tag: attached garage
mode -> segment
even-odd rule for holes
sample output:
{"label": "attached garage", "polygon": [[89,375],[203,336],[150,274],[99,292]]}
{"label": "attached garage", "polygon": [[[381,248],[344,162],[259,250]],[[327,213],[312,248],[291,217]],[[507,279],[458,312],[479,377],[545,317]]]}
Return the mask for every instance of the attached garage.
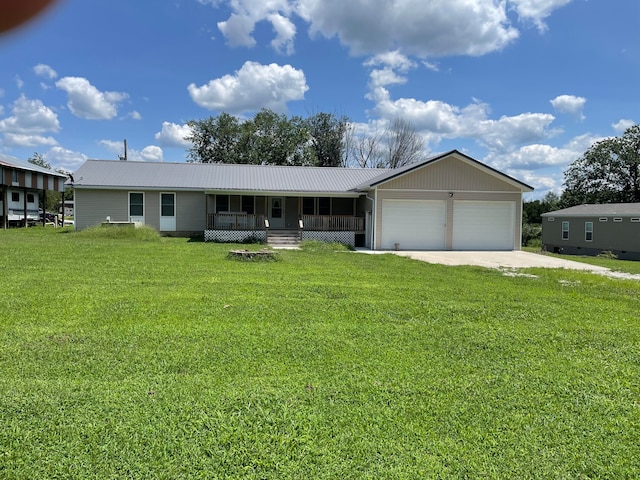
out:
{"label": "attached garage", "polygon": [[521,246],[522,193],[533,191],[531,187],[457,151],[452,151],[423,161],[388,171],[367,185],[367,197],[373,201],[374,227],[370,243],[373,249],[390,250],[397,248],[403,250],[519,250]]}
{"label": "attached garage", "polygon": [[401,250],[441,250],[445,249],[446,233],[446,202],[438,200],[410,200],[391,199],[382,201],[382,249],[395,249],[396,243]]}
{"label": "attached garage", "polygon": [[453,225],[452,246],[453,250],[514,250],[515,222],[515,202],[483,201],[453,201]]}

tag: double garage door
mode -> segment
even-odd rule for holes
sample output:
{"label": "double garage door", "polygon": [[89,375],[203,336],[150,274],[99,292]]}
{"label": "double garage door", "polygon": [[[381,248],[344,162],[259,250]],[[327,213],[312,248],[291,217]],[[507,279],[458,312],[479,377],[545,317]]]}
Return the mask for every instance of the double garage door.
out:
{"label": "double garage door", "polygon": [[[382,249],[393,249],[398,248],[402,250],[445,250],[447,242],[447,214],[445,201],[427,200],[389,200],[382,201],[382,220],[381,243]],[[451,246],[453,250],[512,250],[514,246],[515,224],[515,203],[496,201],[453,201],[453,218]]]}

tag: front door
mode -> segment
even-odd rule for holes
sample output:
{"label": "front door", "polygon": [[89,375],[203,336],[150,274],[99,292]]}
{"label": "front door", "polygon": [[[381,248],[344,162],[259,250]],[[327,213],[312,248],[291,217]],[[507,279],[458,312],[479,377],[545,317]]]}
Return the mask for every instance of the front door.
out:
{"label": "front door", "polygon": [[269,204],[269,210],[268,215],[270,226],[270,228],[276,229],[280,229],[284,228],[285,222],[285,202],[283,197],[270,197]]}
{"label": "front door", "polygon": [[160,231],[176,231],[176,224],[175,193],[160,193]]}

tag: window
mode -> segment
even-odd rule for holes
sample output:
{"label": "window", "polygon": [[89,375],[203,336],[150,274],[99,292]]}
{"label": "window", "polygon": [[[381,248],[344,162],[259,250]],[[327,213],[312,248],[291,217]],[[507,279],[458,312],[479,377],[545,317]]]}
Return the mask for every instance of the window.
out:
{"label": "window", "polygon": [[313,197],[303,197],[302,202],[302,213],[305,215],[314,215],[315,213],[315,202]]}
{"label": "window", "polygon": [[562,239],[564,240],[568,240],[569,238],[569,222],[567,221],[563,221],[562,224]]}
{"label": "window", "polygon": [[144,216],[144,194],[140,192],[129,192],[129,216],[131,217],[135,216],[140,217]]}
{"label": "window", "polygon": [[224,212],[228,212],[229,210],[229,196],[227,195],[216,195],[216,207],[215,209],[216,213]]}
{"label": "window", "polygon": [[321,215],[331,215],[331,199],[328,197],[320,197],[318,200],[318,214]]}
{"label": "window", "polygon": [[593,222],[585,222],[585,241],[590,242],[593,240]]}
{"label": "window", "polygon": [[175,216],[175,195],[172,193],[161,193],[161,216],[167,217],[171,217]]}
{"label": "window", "polygon": [[242,211],[246,213],[251,215],[255,213],[254,202],[254,197],[252,196],[242,196],[241,201],[241,207]]}
{"label": "window", "polygon": [[17,170],[13,170],[12,173],[12,183],[14,184],[18,184],[19,182],[19,174]]}
{"label": "window", "polygon": [[631,218],[630,221],[634,223],[640,222],[640,218]]}
{"label": "window", "polygon": [[548,217],[548,222],[553,222],[555,221],[555,217]]}
{"label": "window", "polygon": [[20,196],[19,192],[12,192],[11,195],[11,201],[14,202],[19,202],[20,200]]}
{"label": "window", "polygon": [[622,222],[622,218],[613,218],[613,221],[618,223],[621,222]]}
{"label": "window", "polygon": [[27,202],[30,203],[34,203],[35,201],[34,194],[32,193],[28,193],[27,196]]}

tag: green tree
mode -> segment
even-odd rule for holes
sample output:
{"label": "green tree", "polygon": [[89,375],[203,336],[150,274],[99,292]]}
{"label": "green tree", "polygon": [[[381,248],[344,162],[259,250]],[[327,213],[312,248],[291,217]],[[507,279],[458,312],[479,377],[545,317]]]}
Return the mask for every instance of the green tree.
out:
{"label": "green tree", "polygon": [[205,163],[242,163],[240,145],[242,130],[237,118],[227,113],[223,113],[216,117],[211,116],[202,120],[191,120],[186,123],[191,128],[191,134],[184,138],[192,143],[188,150],[188,157],[191,161]]}
{"label": "green tree", "polygon": [[45,160],[43,155],[37,152],[34,152],[33,156],[28,159],[28,162],[35,165],[39,166],[48,170],[51,170],[52,168],[51,164],[47,161]]}
{"label": "green tree", "polygon": [[315,165],[322,167],[338,167],[345,166],[345,145],[344,143],[348,125],[348,120],[346,116],[339,117],[333,114],[320,112],[313,115],[306,119],[306,124],[310,135],[311,147],[315,155]]}
{"label": "green tree", "polygon": [[623,136],[610,138],[595,143],[584,153],[582,157],[573,162],[564,173],[565,183],[565,189],[561,198],[561,203],[565,207],[587,203],[615,203],[640,202],[640,125],[636,125],[626,130]]}
{"label": "green tree", "polygon": [[307,126],[303,119],[296,116],[289,118],[285,115],[276,113],[269,109],[263,109],[255,115],[253,119],[243,123],[242,128],[241,154],[243,159],[242,163],[278,165],[309,165],[313,163],[313,157],[309,145],[309,134]]}

